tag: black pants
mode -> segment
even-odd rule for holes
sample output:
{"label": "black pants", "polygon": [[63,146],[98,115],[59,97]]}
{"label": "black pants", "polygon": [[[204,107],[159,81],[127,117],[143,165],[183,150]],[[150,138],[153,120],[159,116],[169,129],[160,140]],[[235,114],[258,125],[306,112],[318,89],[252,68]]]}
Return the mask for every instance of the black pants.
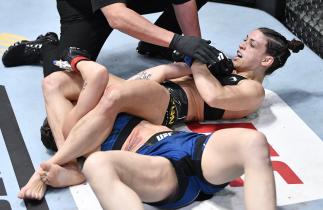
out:
{"label": "black pants", "polygon": [[[60,16],[61,30],[59,46],[49,45],[42,47],[43,70],[44,76],[46,76],[55,71],[60,70],[52,64],[53,60],[59,59],[64,50],[71,46],[78,47],[87,51],[91,54],[91,59],[96,60],[97,57],[103,45],[113,29],[109,25],[103,14],[99,10],[95,13],[92,12],[91,0],[57,0],[57,8]],[[164,11],[155,23],[156,25],[173,32],[181,34],[182,32],[177,22],[171,2],[167,0],[132,0],[126,5],[131,9],[141,14],[146,14]],[[208,0],[197,0],[198,9],[202,7]]]}

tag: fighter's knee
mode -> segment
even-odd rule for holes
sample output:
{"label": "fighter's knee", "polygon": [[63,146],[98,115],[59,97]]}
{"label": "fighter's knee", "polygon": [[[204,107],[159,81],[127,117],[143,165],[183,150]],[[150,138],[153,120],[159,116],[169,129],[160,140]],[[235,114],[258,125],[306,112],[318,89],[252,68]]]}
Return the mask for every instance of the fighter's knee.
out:
{"label": "fighter's knee", "polygon": [[102,161],[104,152],[96,152],[92,154],[85,160],[82,171],[83,171],[84,175],[88,178],[93,172],[94,174],[96,170]]}
{"label": "fighter's knee", "polygon": [[90,74],[86,76],[90,78],[86,78],[88,79],[92,79],[96,81],[97,82],[101,83],[100,86],[101,84],[105,86],[106,86],[106,85],[108,81],[109,75],[108,71],[106,67],[102,65],[99,65],[99,66],[95,68],[95,70]]}
{"label": "fighter's knee", "polygon": [[247,141],[245,145],[245,153],[248,159],[249,158],[268,159],[269,157],[269,144],[268,144],[266,136],[262,133],[258,131],[254,131],[249,134],[249,138],[245,141]]}
{"label": "fighter's knee", "polygon": [[113,109],[121,108],[120,107],[121,105],[122,94],[118,87],[118,85],[108,85],[105,90],[103,95],[98,105],[98,108],[104,113],[108,111],[118,111]]}
{"label": "fighter's knee", "polygon": [[54,91],[58,91],[61,85],[62,81],[60,75],[63,72],[54,72],[43,79],[42,84],[42,88],[44,95],[46,95],[52,93]]}

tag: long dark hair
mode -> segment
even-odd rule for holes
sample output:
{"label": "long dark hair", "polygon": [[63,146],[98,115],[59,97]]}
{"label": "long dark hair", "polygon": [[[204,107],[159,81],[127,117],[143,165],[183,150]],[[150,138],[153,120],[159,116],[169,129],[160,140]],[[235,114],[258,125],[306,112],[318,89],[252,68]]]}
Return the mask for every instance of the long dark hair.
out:
{"label": "long dark hair", "polygon": [[266,53],[274,57],[274,61],[272,65],[266,70],[266,75],[268,75],[275,71],[277,69],[283,66],[286,62],[288,58],[291,54],[291,52],[296,53],[303,49],[304,47],[304,43],[295,39],[291,40],[292,41],[287,40],[284,36],[277,32],[273,30],[268,28],[262,27],[263,28],[258,28],[267,38],[267,48]]}

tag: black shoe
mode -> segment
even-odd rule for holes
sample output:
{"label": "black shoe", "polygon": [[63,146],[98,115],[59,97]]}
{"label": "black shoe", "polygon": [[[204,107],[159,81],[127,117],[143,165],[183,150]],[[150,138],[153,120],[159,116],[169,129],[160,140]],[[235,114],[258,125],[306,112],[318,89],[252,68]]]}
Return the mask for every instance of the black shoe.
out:
{"label": "black shoe", "polygon": [[173,62],[172,55],[173,50],[172,49],[159,46],[152,44],[146,42],[140,41],[136,49],[139,54],[148,56],[153,57],[165,59]]}
{"label": "black shoe", "polygon": [[48,149],[53,151],[57,151],[57,147],[55,141],[50,127],[48,123],[47,119],[46,117],[43,123],[43,124],[40,129],[41,136],[41,140],[44,146]]}
{"label": "black shoe", "polygon": [[44,35],[42,35],[38,36],[36,40],[32,41],[23,40],[15,43],[7,49],[4,53],[2,57],[2,61],[4,65],[4,66],[9,67],[20,66],[18,65],[38,64],[41,60],[41,56],[40,51],[43,45],[50,44],[52,44],[57,45],[59,40],[57,34],[53,32],[49,32]]}

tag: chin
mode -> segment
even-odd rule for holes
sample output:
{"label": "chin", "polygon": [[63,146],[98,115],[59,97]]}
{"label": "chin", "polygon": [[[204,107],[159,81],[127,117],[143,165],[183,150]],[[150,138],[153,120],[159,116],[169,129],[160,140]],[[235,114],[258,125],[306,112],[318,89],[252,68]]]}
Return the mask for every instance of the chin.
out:
{"label": "chin", "polygon": [[244,72],[250,71],[248,69],[243,67],[244,66],[239,65],[237,66],[235,66],[236,73],[237,71],[238,73],[241,72],[239,73]]}
{"label": "chin", "polygon": [[241,60],[237,59],[234,59],[233,61],[233,65],[235,69],[239,69],[240,68],[242,63]]}

